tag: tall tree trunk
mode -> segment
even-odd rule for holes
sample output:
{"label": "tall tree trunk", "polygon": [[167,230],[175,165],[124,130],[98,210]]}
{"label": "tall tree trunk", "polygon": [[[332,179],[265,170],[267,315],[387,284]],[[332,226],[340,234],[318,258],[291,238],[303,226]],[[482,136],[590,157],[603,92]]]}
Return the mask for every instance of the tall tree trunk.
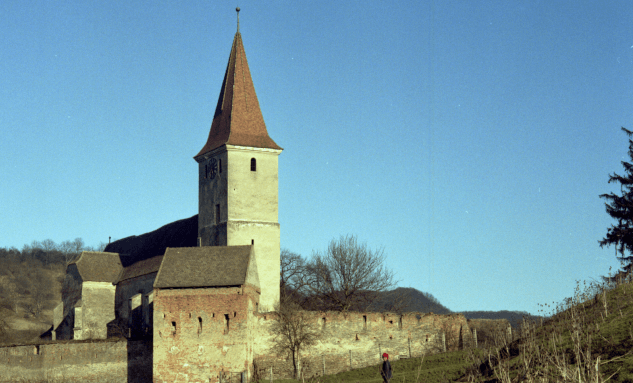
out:
{"label": "tall tree trunk", "polygon": [[300,350],[296,349],[294,350],[293,351],[293,364],[295,375],[295,379],[300,379],[301,373],[301,362],[300,358],[299,351]]}

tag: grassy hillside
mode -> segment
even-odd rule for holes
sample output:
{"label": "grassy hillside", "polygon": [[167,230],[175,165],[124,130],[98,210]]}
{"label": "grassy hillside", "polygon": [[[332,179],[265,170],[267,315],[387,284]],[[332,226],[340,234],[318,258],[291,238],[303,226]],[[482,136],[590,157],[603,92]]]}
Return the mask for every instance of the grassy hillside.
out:
{"label": "grassy hillside", "polygon": [[552,316],[541,324],[527,321],[523,324],[520,338],[504,344],[502,338],[497,346],[487,350],[476,366],[465,376],[476,382],[602,382],[608,380],[612,382],[633,382],[633,284],[629,282],[613,286],[578,286],[574,296],[555,308]]}
{"label": "grassy hillside", "polygon": [[[474,351],[476,355],[482,354],[480,350],[462,350],[453,352],[431,355],[420,358],[403,359],[391,362],[394,373],[391,383],[415,382],[438,383],[453,382],[463,376],[468,367],[472,365]],[[383,381],[379,371],[380,363],[373,366],[352,370],[336,374],[310,378],[303,381],[313,383],[335,383],[354,382],[379,383]],[[278,383],[296,383],[297,380],[288,379],[286,380],[274,380]],[[260,383],[266,383],[270,381],[264,379]]]}

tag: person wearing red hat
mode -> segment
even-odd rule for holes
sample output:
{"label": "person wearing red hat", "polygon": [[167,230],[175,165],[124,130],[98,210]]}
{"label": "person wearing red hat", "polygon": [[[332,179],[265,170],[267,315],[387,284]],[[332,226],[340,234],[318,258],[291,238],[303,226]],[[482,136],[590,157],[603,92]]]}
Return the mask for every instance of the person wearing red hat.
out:
{"label": "person wearing red hat", "polygon": [[392,377],[393,371],[389,362],[388,357],[389,357],[387,353],[383,353],[382,358],[383,356],[383,361],[381,369],[381,375],[385,383],[389,383]]}

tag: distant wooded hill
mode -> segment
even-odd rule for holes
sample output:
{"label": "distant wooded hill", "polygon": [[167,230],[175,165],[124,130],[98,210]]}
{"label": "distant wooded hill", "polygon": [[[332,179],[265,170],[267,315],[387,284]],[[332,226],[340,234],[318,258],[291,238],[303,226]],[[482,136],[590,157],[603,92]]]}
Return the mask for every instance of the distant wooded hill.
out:
{"label": "distant wooded hill", "polygon": [[384,311],[434,313],[437,314],[448,314],[452,312],[440,303],[432,294],[420,291],[413,288],[397,288],[397,289],[385,292],[379,294],[378,299],[369,307],[369,311]]}
{"label": "distant wooded hill", "polygon": [[[370,306],[370,311],[389,311],[393,310],[403,312],[414,312],[442,314],[455,313],[441,304],[432,294],[412,288],[397,288],[397,289],[380,294],[378,300]],[[517,328],[520,324],[524,317],[529,320],[535,321],[540,320],[540,317],[531,315],[527,312],[523,312],[502,310],[503,311],[468,311],[460,312],[468,319],[507,319],[513,327]]]}

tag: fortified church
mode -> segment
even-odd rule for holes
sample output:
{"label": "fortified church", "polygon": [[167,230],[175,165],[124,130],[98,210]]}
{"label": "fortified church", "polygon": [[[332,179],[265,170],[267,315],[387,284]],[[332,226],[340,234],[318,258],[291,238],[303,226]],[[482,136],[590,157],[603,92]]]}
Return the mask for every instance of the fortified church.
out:
{"label": "fortified church", "polygon": [[[248,371],[253,359],[249,315],[255,312],[272,311],[280,298],[280,227],[278,221],[278,157],[283,149],[268,135],[251,76],[237,20],[238,30],[234,37],[224,78],[207,141],[194,157],[198,165],[199,193],[199,212],[196,216],[171,223],[153,232],[116,241],[108,245],[103,252],[84,252],[77,261],[69,265],[62,292],[62,302],[54,311],[53,339],[101,339],[121,334],[131,338],[153,335],[155,350],[161,339],[170,338],[182,331],[184,320],[191,321],[197,327],[196,338],[208,331],[232,335],[218,350],[219,365],[228,370]],[[154,353],[154,364],[169,367],[173,353]],[[204,345],[198,344],[193,352],[200,353]]]}
{"label": "fortified church", "polygon": [[[53,342],[0,348],[0,382],[20,381],[183,382],[243,382],[257,379],[288,378],[294,373],[291,358],[271,352],[276,336],[272,328],[277,318],[273,310],[280,298],[280,229],[278,221],[278,157],[282,150],[268,134],[256,95],[238,24],[207,141],[194,157],[198,165],[199,193],[199,213],[195,216],[168,224],[152,232],[119,240],[108,245],[103,252],[83,252],[77,261],[68,265],[62,289],[62,300],[55,309],[50,337]],[[329,374],[379,363],[382,352],[389,352],[394,358],[415,356],[477,344],[464,316],[424,314],[305,312],[306,316],[318,334],[318,343],[302,353],[301,366],[305,376]]]}

